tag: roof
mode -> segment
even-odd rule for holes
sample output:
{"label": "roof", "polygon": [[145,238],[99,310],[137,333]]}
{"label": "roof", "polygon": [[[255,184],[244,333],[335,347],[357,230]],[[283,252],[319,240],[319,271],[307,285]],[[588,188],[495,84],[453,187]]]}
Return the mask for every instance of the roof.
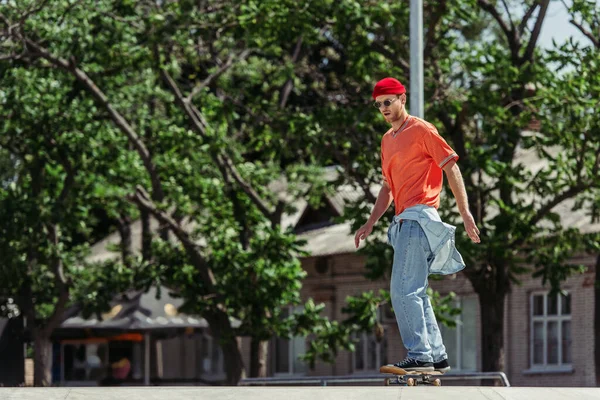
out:
{"label": "roof", "polygon": [[[179,313],[178,309],[183,303],[182,299],[172,297],[166,287],[161,287],[161,295],[158,299],[156,287],[151,287],[148,292],[136,291],[131,291],[117,298],[111,302],[111,310],[98,318],[93,317],[85,320],[80,314],[78,308],[73,308],[66,313],[67,317],[60,326],[60,330],[69,329],[100,329],[149,330],[171,328],[205,328],[209,326],[205,319]],[[239,322],[232,319],[232,325],[235,327],[239,326]]]}
{"label": "roof", "polygon": [[337,224],[326,227],[305,232],[297,237],[307,241],[304,249],[310,252],[312,256],[323,256],[336,254],[351,253],[357,250],[354,243],[354,234],[351,230],[350,222]]}

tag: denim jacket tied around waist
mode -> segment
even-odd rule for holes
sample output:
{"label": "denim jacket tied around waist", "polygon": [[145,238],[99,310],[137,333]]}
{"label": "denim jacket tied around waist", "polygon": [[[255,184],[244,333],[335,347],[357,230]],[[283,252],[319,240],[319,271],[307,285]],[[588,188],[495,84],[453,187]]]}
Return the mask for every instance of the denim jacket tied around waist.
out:
{"label": "denim jacket tied around waist", "polygon": [[434,207],[423,205],[417,205],[406,209],[400,214],[395,216],[388,230],[388,237],[391,230],[400,228],[400,222],[403,220],[413,220],[419,223],[426,236],[433,254],[434,258],[430,267],[429,274],[436,274],[447,275],[454,274],[465,268],[465,264],[461,255],[455,247],[455,237],[456,227],[443,222],[442,221],[437,211]]}

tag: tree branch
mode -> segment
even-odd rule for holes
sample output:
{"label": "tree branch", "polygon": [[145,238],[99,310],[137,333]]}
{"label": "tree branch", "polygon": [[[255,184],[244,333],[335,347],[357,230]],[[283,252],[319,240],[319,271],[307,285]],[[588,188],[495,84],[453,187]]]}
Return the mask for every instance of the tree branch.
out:
{"label": "tree branch", "polygon": [[536,8],[539,6],[539,3],[536,1],[527,11],[524,16],[519,26],[519,34],[522,36],[526,27],[528,22]]}
{"label": "tree branch", "polygon": [[[584,184],[580,184],[572,187],[562,193],[558,195],[550,201],[541,207],[534,216],[529,222],[528,225],[533,227],[540,221],[555,207],[564,201],[570,198],[574,197],[580,193],[590,188],[590,185]],[[508,248],[513,248],[518,247],[524,243],[527,238],[523,238],[516,240],[509,245]]]}
{"label": "tree branch", "polygon": [[119,218],[117,220],[118,229],[120,236],[121,242],[120,244],[122,263],[128,267],[130,267],[130,258],[133,253],[132,250],[131,220],[131,218],[124,212],[120,212]]}
{"label": "tree branch", "polygon": [[17,33],[17,38],[22,39],[26,42],[27,46],[33,48],[42,57],[57,67],[71,74],[80,82],[81,82],[97,101],[103,106],[119,129],[125,134],[138,153],[144,165],[150,176],[153,190],[153,198],[158,201],[164,200],[164,193],[160,179],[156,168],[152,160],[150,152],[134,129],[128,122],[113,106],[104,93],[86,73],[77,67],[73,61],[70,62],[62,58],[53,55],[48,50],[37,43]]}
{"label": "tree branch", "polygon": [[600,144],[596,152],[596,158],[595,163],[592,169],[592,175],[591,173],[592,178],[598,177],[599,176],[600,168]]}
{"label": "tree branch", "polygon": [[[285,108],[290,94],[293,88],[293,81],[290,77],[285,83],[281,90],[280,97],[280,102],[279,106],[281,109]],[[301,35],[297,40],[292,59],[292,63],[296,64],[298,60],[302,46],[303,41],[303,37]]]}
{"label": "tree branch", "polygon": [[579,156],[577,160],[576,168],[577,176],[577,180],[576,182],[578,185],[582,183],[583,171],[583,165],[585,157],[586,150],[588,142],[587,140],[583,140],[582,142],[582,146],[579,152]]}
{"label": "tree branch", "polygon": [[64,286],[60,291],[59,297],[57,302],[54,306],[54,310],[47,323],[44,329],[45,336],[50,336],[53,331],[61,324],[64,316],[65,309],[70,297],[70,291],[68,286]]}
{"label": "tree branch", "polygon": [[35,4],[30,7],[20,18],[20,23],[23,24],[27,18],[31,15],[36,13],[42,10],[49,1],[50,0],[42,0],[39,5],[36,6]]}
{"label": "tree branch", "polygon": [[[164,193],[162,187],[155,165],[152,161],[150,153],[143,142],[133,128],[121,114],[112,106],[107,97],[96,85],[92,79],[83,71],[76,66],[74,60],[68,61],[52,54],[47,49],[13,29],[9,28],[8,32],[9,36],[24,42],[27,50],[34,49],[37,55],[45,59],[55,66],[73,75],[92,95],[107,111],[113,121],[117,126],[128,138],[140,156],[150,176],[153,190],[153,195],[156,200],[161,201],[164,197]],[[0,13],[0,19],[6,25],[11,27],[11,23],[5,16]]]}
{"label": "tree branch", "polygon": [[14,28],[19,26],[21,24],[11,24],[11,23],[1,12],[0,14],[0,20],[5,26],[6,24],[6,31],[9,37],[13,35],[13,32]]}
{"label": "tree branch", "polygon": [[142,186],[137,186],[135,194],[129,198],[136,204],[153,215],[162,223],[168,226],[183,244],[189,246],[196,247],[197,245],[190,237],[188,232],[187,232],[167,213],[159,209],[152,201],[146,190]]}
{"label": "tree branch", "polygon": [[515,32],[515,26],[513,22],[511,14],[508,6],[506,2],[506,0],[502,0],[503,5],[507,14],[508,19],[511,27],[511,32]]}
{"label": "tree branch", "polygon": [[[64,169],[67,175],[64,180],[62,189],[55,203],[54,208],[54,222],[58,223],[60,220],[63,213],[66,208],[64,204],[70,191],[75,183],[75,177],[77,173],[74,169],[71,162],[66,154],[62,150],[57,148],[57,150],[60,160],[60,162]],[[51,139],[49,144],[53,147],[57,147],[55,139]]]}
{"label": "tree branch", "polygon": [[52,268],[56,278],[58,286],[70,285],[71,282],[65,277],[63,264],[57,249],[59,244],[58,224],[46,224],[47,235],[49,240],[54,248],[54,253],[52,257]]}
{"label": "tree branch", "polygon": [[[468,104],[464,103],[459,113],[454,121],[446,110],[442,109],[438,112],[438,117],[444,126],[448,135],[450,136],[457,154],[461,160],[462,165],[466,165],[466,170],[470,171],[471,163],[466,149],[465,138],[464,125],[468,119]],[[467,191],[476,191],[477,196],[469,196],[468,200],[470,210],[474,211],[477,217],[483,218],[483,203],[485,195],[481,190],[481,186],[474,183],[473,179],[473,174],[469,173],[464,173],[463,178]]]}
{"label": "tree branch", "polygon": [[487,0],[478,0],[478,4],[479,4],[481,8],[488,12],[498,23],[509,41],[510,42],[513,35],[500,14],[496,9],[494,5],[490,4]]}
{"label": "tree branch", "polygon": [[145,261],[150,261],[152,254],[152,239],[153,239],[151,230],[150,213],[145,209],[138,205],[138,209],[140,213],[140,217],[142,229],[141,234],[141,247],[142,259]]}
{"label": "tree branch", "polygon": [[527,47],[525,53],[521,59],[522,62],[526,62],[531,60],[542,26],[549,4],[549,0],[541,0],[541,7],[530,39]]}
{"label": "tree branch", "polygon": [[348,178],[352,178],[360,187],[363,191],[365,197],[369,202],[374,204],[376,201],[376,196],[374,196],[370,190],[368,182],[365,182],[362,176],[356,172],[348,158],[334,146],[332,146],[329,142],[324,145],[331,151],[332,151],[334,156],[341,165],[346,173]]}
{"label": "tree branch", "polygon": [[115,20],[116,21],[126,24],[136,29],[140,30],[144,28],[143,25],[140,24],[134,21],[128,20],[115,14],[111,12],[102,12],[102,14]]}
{"label": "tree branch", "polygon": [[214,72],[210,75],[199,85],[195,87],[191,92],[185,99],[187,102],[191,102],[195,96],[212,83],[216,79],[219,77],[234,65],[235,62],[239,62],[245,60],[253,51],[249,49],[246,49],[237,56],[231,54],[225,64],[222,65],[218,70]]}
{"label": "tree branch", "polygon": [[0,61],[10,60],[17,59],[22,57],[22,53],[21,55],[18,55],[13,52],[9,54],[4,53],[0,53]]}
{"label": "tree branch", "polygon": [[445,13],[447,9],[447,1],[440,1],[437,8],[431,17],[429,25],[427,31],[427,35],[425,39],[424,54],[429,54],[429,50],[435,45],[434,43],[436,28],[442,17]]}
{"label": "tree branch", "polygon": [[144,188],[138,185],[135,193],[128,198],[142,209],[155,216],[158,221],[168,227],[180,241],[185,248],[194,265],[195,265],[203,280],[204,286],[208,293],[216,293],[216,281],[211,269],[207,265],[206,261],[199,251],[199,245],[191,238],[190,234],[186,231],[169,215],[165,212],[157,208]]}
{"label": "tree branch", "polygon": [[[219,168],[225,180],[226,178],[225,174],[227,170],[244,191],[266,217],[272,220],[273,214],[268,205],[252,187],[249,183],[245,181],[229,157],[222,154],[211,154],[211,156]],[[161,69],[161,74],[176,97],[176,101],[185,112],[191,122],[192,128],[206,141],[208,141],[207,129],[207,125],[205,121],[201,120],[201,114],[199,110],[188,101],[183,95],[177,84],[165,69]]]}
{"label": "tree branch", "polygon": [[600,36],[599,38],[593,37],[595,36],[582,25],[574,20],[570,20],[569,22],[580,30],[581,33],[589,39],[591,40],[595,48],[600,49]]}
{"label": "tree branch", "polygon": [[204,140],[208,139],[207,131],[208,129],[208,124],[203,119],[199,110],[195,111],[192,105],[183,95],[177,84],[165,69],[161,68],[159,72],[175,96],[177,102],[184,111],[192,123],[192,126],[197,133],[199,133]]}
{"label": "tree branch", "polygon": [[65,10],[60,18],[57,22],[56,25],[59,26],[63,23],[66,17],[71,11],[73,9],[78,5],[82,3],[84,1],[82,0],[77,0],[69,5]]}
{"label": "tree branch", "polygon": [[66,278],[64,272],[64,266],[58,250],[59,239],[58,228],[58,224],[47,224],[46,227],[48,238],[53,247],[53,254],[51,258],[51,264],[54,275],[55,284],[59,291],[59,297],[53,312],[44,328],[44,335],[48,337],[62,321],[65,308],[70,296],[70,287],[72,284],[71,280]]}
{"label": "tree branch", "polygon": [[247,250],[249,246],[250,235],[250,231],[248,226],[248,222],[245,217],[245,210],[239,199],[237,195],[237,191],[235,190],[229,175],[224,167],[219,166],[225,182],[225,193],[229,198],[233,206],[234,216],[241,226],[241,229],[239,235],[239,239],[243,249]]}
{"label": "tree branch", "polygon": [[243,179],[229,158],[225,156],[219,156],[221,163],[226,166],[229,172],[233,178],[238,184],[242,189],[261,211],[264,215],[270,218],[273,216],[273,212],[272,212],[267,204],[263,201],[258,193],[254,189],[254,188]]}
{"label": "tree branch", "polygon": [[512,29],[509,29],[506,23],[503,19],[499,12],[496,10],[495,5],[490,4],[487,0],[478,0],[479,5],[493,17],[497,21],[505,35],[511,52],[511,59],[515,65],[519,62],[519,51],[521,47],[520,39],[518,33],[515,28],[511,20],[511,25]]}
{"label": "tree branch", "polygon": [[463,123],[466,117],[466,112],[465,112],[467,105],[464,103],[462,108],[463,112],[457,116],[457,120],[453,121],[451,117],[447,111],[442,109],[438,114],[438,117],[443,124],[446,131],[452,138],[453,143],[458,156],[462,159],[466,158],[467,154],[464,136],[463,128],[458,122],[459,118]]}
{"label": "tree branch", "polygon": [[392,51],[388,49],[381,43],[377,41],[373,41],[371,45],[375,50],[389,59],[389,60],[397,62],[401,66],[403,71],[406,76],[410,68],[409,64],[406,59],[400,58]]}

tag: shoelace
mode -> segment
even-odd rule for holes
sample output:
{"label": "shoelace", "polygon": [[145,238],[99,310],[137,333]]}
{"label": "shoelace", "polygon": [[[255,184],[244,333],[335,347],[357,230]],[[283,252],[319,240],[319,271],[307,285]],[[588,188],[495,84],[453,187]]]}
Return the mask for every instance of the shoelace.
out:
{"label": "shoelace", "polygon": [[414,361],[415,360],[409,359],[411,358],[406,358],[406,359],[396,364],[395,365],[401,368],[406,365]]}

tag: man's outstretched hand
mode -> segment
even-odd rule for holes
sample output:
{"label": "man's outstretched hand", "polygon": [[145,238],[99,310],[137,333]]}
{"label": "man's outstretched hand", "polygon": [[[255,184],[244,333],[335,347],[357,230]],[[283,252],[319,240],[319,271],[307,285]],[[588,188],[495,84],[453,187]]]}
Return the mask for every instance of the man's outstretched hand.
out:
{"label": "man's outstretched hand", "polygon": [[467,233],[471,240],[475,243],[480,243],[480,240],[481,241],[479,236],[480,232],[476,225],[473,217],[471,213],[469,212],[464,215],[463,218],[465,229]]}
{"label": "man's outstretched hand", "polygon": [[355,244],[356,248],[358,248],[360,243],[360,240],[366,240],[367,237],[371,234],[373,229],[373,225],[368,222],[362,226],[356,231],[355,238]]}

